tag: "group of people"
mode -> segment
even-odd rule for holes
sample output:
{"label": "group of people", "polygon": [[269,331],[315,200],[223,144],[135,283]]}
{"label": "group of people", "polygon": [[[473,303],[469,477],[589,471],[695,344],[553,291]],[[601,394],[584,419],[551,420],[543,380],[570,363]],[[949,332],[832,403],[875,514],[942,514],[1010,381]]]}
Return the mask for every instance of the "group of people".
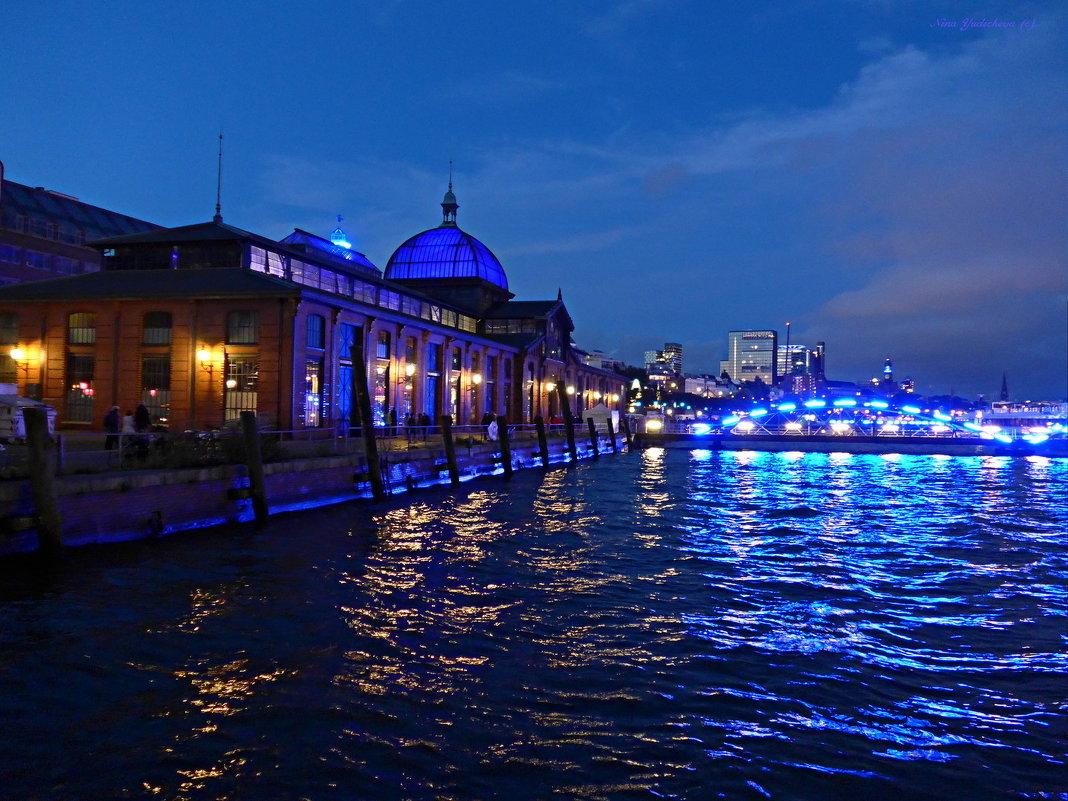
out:
{"label": "group of people", "polygon": [[124,415],[120,415],[120,406],[114,405],[104,416],[103,424],[106,434],[105,449],[111,450],[117,447],[121,436],[143,434],[149,432],[151,428],[151,416],[144,403],[140,403],[133,411],[127,410]]}

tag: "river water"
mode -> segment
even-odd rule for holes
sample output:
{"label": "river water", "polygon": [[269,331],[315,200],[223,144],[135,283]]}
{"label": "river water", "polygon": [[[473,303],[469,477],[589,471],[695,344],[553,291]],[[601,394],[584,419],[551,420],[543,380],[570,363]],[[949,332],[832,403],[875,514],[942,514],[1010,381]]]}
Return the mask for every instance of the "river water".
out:
{"label": "river water", "polygon": [[0,799],[310,799],[921,799],[1068,798],[1066,678],[1068,615],[1068,464],[1067,460],[650,450],[553,470],[425,490],[378,505],[355,503],[272,518],[265,530],[233,527],[73,552],[48,572],[33,572],[23,557],[0,564]]}

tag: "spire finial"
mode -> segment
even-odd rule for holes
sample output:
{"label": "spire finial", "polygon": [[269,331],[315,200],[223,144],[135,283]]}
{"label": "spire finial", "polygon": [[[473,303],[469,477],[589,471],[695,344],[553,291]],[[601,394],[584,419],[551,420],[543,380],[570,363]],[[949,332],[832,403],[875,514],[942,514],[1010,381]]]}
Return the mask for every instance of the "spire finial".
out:
{"label": "spire finial", "polygon": [[224,220],[221,214],[221,187],[222,165],[223,135],[220,131],[219,137],[217,176],[217,200],[215,208],[215,214],[212,220],[216,223],[220,223]]}
{"label": "spire finial", "polygon": [[449,176],[448,189],[441,204],[443,212],[443,227],[456,227],[456,213],[459,207],[453,192],[453,185],[452,178],[453,164],[451,159],[449,162]]}

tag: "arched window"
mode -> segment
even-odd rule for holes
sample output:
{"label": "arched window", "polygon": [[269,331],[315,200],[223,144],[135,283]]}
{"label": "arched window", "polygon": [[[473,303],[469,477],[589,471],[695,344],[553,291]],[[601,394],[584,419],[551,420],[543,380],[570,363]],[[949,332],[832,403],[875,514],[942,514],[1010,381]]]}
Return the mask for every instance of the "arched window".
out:
{"label": "arched window", "polygon": [[145,313],[143,320],[143,345],[170,345],[172,340],[172,314],[164,311],[155,311]]}
{"label": "arched window", "polygon": [[88,345],[95,344],[96,337],[95,322],[96,314],[89,312],[77,312],[69,315],[68,322],[68,343],[72,345]]}

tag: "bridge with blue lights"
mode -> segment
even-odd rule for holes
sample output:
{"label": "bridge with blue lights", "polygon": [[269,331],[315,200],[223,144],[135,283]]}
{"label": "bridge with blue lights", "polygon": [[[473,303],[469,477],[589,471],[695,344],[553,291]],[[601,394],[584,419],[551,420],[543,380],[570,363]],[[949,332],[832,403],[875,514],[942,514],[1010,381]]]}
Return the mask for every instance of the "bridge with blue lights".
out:
{"label": "bridge with blue lights", "polygon": [[986,420],[969,412],[926,409],[914,404],[897,404],[890,401],[842,398],[833,400],[816,399],[740,407],[715,418],[692,420],[646,417],[642,431],[642,443],[695,447],[704,442],[719,447],[764,447],[777,450],[804,443],[804,450],[855,450],[873,452],[908,450],[924,452],[1068,455],[1067,427],[1062,405],[1044,419],[1030,419],[1022,426],[1019,420]]}

